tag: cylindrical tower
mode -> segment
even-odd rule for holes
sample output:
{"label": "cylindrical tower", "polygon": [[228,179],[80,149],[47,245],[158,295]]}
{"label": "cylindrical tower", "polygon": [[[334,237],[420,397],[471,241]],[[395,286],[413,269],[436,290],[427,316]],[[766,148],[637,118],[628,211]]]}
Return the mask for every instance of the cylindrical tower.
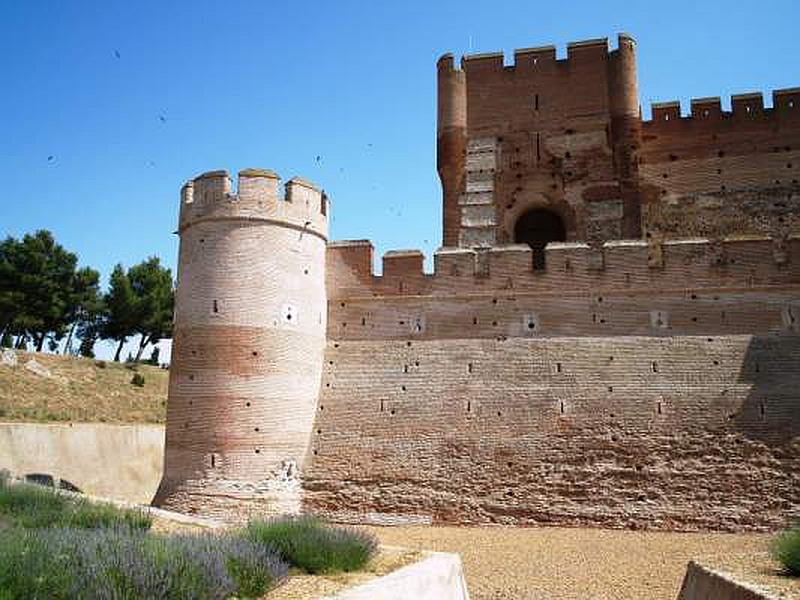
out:
{"label": "cylindrical tower", "polygon": [[611,118],[611,129],[612,147],[621,190],[623,205],[623,237],[636,239],[641,237],[641,201],[639,192],[638,169],[638,158],[641,145],[641,119],[638,94],[635,49],[635,40],[629,35],[623,33],[618,35],[618,49],[611,53],[609,64],[609,102]]}
{"label": "cylindrical tower", "polygon": [[187,184],[182,192],[179,226],[180,242],[175,320],[168,400],[164,475],[153,504],[184,512],[240,519],[256,514],[296,512],[300,505],[300,477],[310,440],[321,378],[326,330],[325,254],[328,229],[328,202],[323,192],[299,178],[288,181],[284,199],[279,192],[279,178],[271,171],[249,169],[238,173],[238,193],[232,193],[230,177],[226,171],[207,172]]}
{"label": "cylindrical tower", "polygon": [[437,167],[443,190],[443,246],[457,246],[460,221],[459,199],[464,190],[467,135],[467,119],[466,76],[464,71],[455,69],[453,54],[444,54],[437,63],[438,76],[437,101]]}

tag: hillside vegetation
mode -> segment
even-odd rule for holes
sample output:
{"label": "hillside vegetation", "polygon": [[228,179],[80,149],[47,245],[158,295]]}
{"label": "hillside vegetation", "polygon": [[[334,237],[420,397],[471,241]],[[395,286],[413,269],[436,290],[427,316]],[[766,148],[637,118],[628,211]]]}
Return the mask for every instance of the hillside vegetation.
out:
{"label": "hillside vegetation", "polygon": [[[161,423],[165,421],[168,375],[169,371],[148,365],[129,365],[83,358],[16,351],[17,365],[0,364],[0,420],[38,422],[61,421],[127,423]],[[25,367],[32,358],[50,373],[37,373]],[[132,379],[138,372],[145,380],[141,387],[133,384]]]}

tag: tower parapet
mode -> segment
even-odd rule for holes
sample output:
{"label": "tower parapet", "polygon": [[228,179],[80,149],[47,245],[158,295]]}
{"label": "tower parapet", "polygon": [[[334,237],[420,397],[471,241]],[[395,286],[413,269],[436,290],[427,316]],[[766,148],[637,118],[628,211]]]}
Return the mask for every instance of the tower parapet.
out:
{"label": "tower parapet", "polygon": [[168,406],[164,475],[154,503],[184,511],[244,519],[250,511],[262,514],[299,511],[300,481],[311,434],[321,378],[326,330],[325,254],[328,229],[328,200],[323,192],[310,183],[297,177],[287,182],[283,196],[277,175],[271,171],[250,168],[239,173],[236,193],[226,170],[205,173],[185,185],[181,193],[179,267]]}
{"label": "tower parapet", "polygon": [[209,219],[223,219],[270,220],[282,223],[286,226],[308,231],[326,239],[328,234],[328,198],[322,191],[309,182],[297,177],[291,179],[282,188],[279,177],[274,171],[250,168],[238,172],[237,192],[233,192],[231,176],[224,170],[206,172],[187,183],[182,190],[179,230],[182,231],[193,224]]}

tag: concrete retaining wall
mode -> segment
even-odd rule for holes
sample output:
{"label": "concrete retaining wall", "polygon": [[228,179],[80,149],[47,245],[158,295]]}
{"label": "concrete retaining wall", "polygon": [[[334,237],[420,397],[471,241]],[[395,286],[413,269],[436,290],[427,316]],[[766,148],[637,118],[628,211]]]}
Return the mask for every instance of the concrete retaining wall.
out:
{"label": "concrete retaining wall", "polygon": [[677,600],[776,600],[775,596],[769,593],[735,581],[725,574],[713,571],[692,561],[688,564],[686,574]]}
{"label": "concrete retaining wall", "polygon": [[455,554],[441,553],[431,553],[427,558],[362,585],[350,589],[335,596],[322,600],[405,600],[411,598],[418,600],[470,600],[459,556]]}
{"label": "concrete retaining wall", "polygon": [[20,476],[35,474],[49,475],[56,479],[65,480],[87,494],[137,503],[149,504],[158,486],[163,468],[164,427],[160,425],[117,425],[82,423],[48,424],[20,423],[0,423],[0,468]]}

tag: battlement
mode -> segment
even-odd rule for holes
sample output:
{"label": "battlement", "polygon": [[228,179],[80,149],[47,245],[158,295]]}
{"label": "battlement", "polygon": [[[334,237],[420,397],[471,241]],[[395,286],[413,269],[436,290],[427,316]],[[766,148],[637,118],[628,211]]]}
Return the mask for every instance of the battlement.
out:
{"label": "battlement", "polygon": [[[549,65],[565,67],[573,63],[581,63],[600,59],[604,60],[615,53],[618,49],[611,49],[607,37],[567,43],[566,49],[566,59],[557,59],[557,49],[555,45],[548,45],[537,47],[515,49],[513,53],[513,64],[504,65],[504,52],[481,53],[464,55],[461,59],[460,68],[466,71],[495,71],[499,72],[511,70],[518,68],[525,69],[541,68]],[[437,63],[438,70],[457,70],[453,54],[447,53],[440,57]],[[626,33],[619,33],[618,38],[618,47],[635,45],[634,39]]]}
{"label": "battlement", "polygon": [[198,221],[221,219],[261,220],[281,222],[289,226],[314,233],[324,238],[328,236],[328,223],[329,201],[325,193],[311,183],[298,177],[291,178],[284,186],[280,186],[280,177],[272,170],[248,168],[238,172],[236,191],[234,191],[232,180],[227,170],[209,171],[198,176],[184,185],[181,192],[180,232]]}
{"label": "battlement", "polygon": [[743,93],[731,96],[731,111],[722,110],[720,97],[711,97],[692,99],[690,114],[683,116],[680,101],[659,102],[651,104],[652,115],[650,120],[643,123],[649,130],[670,130],[675,127],[696,124],[710,125],[726,120],[741,124],[760,122],[772,122],[777,119],[782,120],[800,120],[800,88],[779,89],[772,92],[772,108],[765,108],[762,92]]}
{"label": "battlement", "polygon": [[600,288],[626,290],[685,289],[687,280],[695,287],[721,287],[748,288],[753,286],[794,285],[800,280],[800,238],[777,239],[753,237],[717,240],[695,238],[669,241],[617,240],[598,245],[575,242],[550,243],[546,248],[545,269],[533,269],[533,251],[526,245],[505,245],[483,250],[464,248],[442,248],[434,254],[434,273],[423,272],[424,255],[419,250],[389,251],[383,257],[383,275],[373,273],[373,245],[367,240],[329,243],[327,253],[329,298],[416,295],[443,295],[507,290],[556,293]]}

